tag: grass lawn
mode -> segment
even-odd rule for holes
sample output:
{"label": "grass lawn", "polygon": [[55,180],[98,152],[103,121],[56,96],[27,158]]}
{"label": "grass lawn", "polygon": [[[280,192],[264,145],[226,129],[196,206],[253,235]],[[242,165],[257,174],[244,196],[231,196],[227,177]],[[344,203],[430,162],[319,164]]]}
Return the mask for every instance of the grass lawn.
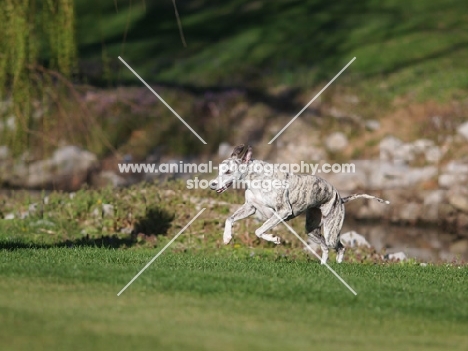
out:
{"label": "grass lawn", "polygon": [[273,258],[256,254],[252,256],[238,254],[238,250],[230,248],[208,253],[198,252],[165,252],[118,298],[117,293],[160,249],[134,248],[124,250],[89,247],[73,248],[4,248],[0,253],[0,350],[304,350],[308,349],[329,350],[467,350],[468,313],[467,286],[468,268],[445,265],[423,267],[415,264],[393,264],[381,265],[348,263],[332,266],[359,293],[355,297],[324,267],[314,261]]}

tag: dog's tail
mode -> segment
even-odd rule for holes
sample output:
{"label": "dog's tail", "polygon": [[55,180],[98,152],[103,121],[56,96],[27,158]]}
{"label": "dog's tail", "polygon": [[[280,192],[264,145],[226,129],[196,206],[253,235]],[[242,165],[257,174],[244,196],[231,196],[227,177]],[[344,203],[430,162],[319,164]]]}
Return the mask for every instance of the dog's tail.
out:
{"label": "dog's tail", "polygon": [[354,200],[360,198],[374,199],[382,203],[389,204],[390,204],[390,202],[377,197],[366,194],[354,194],[341,199],[343,204]]}

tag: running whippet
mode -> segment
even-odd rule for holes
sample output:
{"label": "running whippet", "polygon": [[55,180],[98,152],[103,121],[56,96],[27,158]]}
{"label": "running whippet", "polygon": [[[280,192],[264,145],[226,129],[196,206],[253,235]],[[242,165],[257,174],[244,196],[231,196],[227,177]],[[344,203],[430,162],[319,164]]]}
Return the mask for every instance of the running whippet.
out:
{"label": "running whippet", "polygon": [[[223,240],[226,245],[232,240],[232,226],[234,222],[257,213],[267,221],[255,231],[256,236],[280,245],[280,238],[267,232],[282,221],[287,221],[297,216],[306,211],[306,232],[312,241],[320,245],[322,250],[321,264],[327,263],[329,249],[335,249],[337,253],[336,262],[341,263],[345,249],[340,240],[340,234],[345,214],[344,204],[358,198],[374,199],[382,203],[390,204],[389,202],[368,194],[356,194],[343,198],[333,186],[322,178],[312,175],[287,173],[280,171],[267,162],[252,159],[252,148],[243,144],[234,148],[230,157],[222,162],[219,167],[219,177],[210,182],[210,188],[220,193],[228,189],[234,183],[243,182],[246,187],[245,196],[246,201],[235,213],[226,219]],[[263,186],[268,183],[269,187]]]}

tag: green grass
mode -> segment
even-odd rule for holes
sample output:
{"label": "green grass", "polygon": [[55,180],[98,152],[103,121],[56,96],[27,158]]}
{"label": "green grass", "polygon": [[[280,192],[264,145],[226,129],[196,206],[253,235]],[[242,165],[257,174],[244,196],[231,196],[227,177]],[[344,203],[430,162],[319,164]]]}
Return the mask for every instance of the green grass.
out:
{"label": "green grass", "polygon": [[[76,4],[77,28],[77,40],[81,59],[85,62],[100,60],[102,49],[111,60],[122,54],[134,68],[148,80],[203,86],[210,85],[241,85],[267,87],[283,84],[309,88],[332,77],[353,57],[357,59],[338,83],[353,86],[365,84],[359,89],[374,98],[380,95],[392,97],[409,93],[425,99],[447,97],[459,94],[468,88],[468,78],[464,63],[468,58],[468,30],[465,0],[430,0],[410,3],[402,0],[364,0],[360,2],[315,0],[259,1],[231,0],[220,3],[209,1],[186,1],[177,3],[187,44],[186,48],[182,45],[171,1],[131,5],[129,1],[103,2],[90,12],[90,0],[78,0]],[[118,78],[122,81],[136,81],[131,72],[116,62],[116,67],[120,67]],[[376,89],[384,81],[385,88]],[[96,25],[102,30],[96,31]]]}
{"label": "green grass", "polygon": [[[359,249],[348,250],[343,264],[337,266],[331,257],[331,265],[359,294],[355,296],[315,259],[311,259],[285,229],[277,233],[286,241],[279,248],[249,236],[254,223],[247,220],[236,226],[234,243],[229,246],[220,245],[223,218],[229,206],[225,204],[198,203],[208,208],[120,297],[116,295],[198,211],[196,204],[183,198],[184,183],[170,182],[163,190],[156,184],[142,184],[126,189],[83,190],[71,196],[65,193],[49,193],[44,206],[24,220],[0,220],[0,350],[196,350],[300,350],[309,349],[332,350],[417,350],[464,350],[467,346],[468,309],[467,292],[468,265],[445,264],[421,266],[415,261],[400,264],[382,261],[378,252]],[[27,193],[15,193],[2,202],[1,213],[20,213],[40,200]],[[220,195],[219,201],[241,203],[239,194],[233,192]],[[102,204],[113,204],[115,213],[112,217],[99,216]],[[195,198],[208,199],[207,189],[190,193]],[[304,221],[291,221],[299,234]],[[122,233],[122,229],[134,228],[136,234]]]}
{"label": "green grass", "polygon": [[79,248],[20,249],[0,251],[0,326],[0,347],[4,350],[123,350],[131,348],[141,350],[303,350],[308,349],[331,350],[417,350],[463,350],[467,348],[468,309],[466,280],[468,272],[466,267],[445,266],[332,264],[338,273],[359,292],[355,297],[323,267],[315,261],[282,259],[266,255],[240,255],[233,248],[209,253],[164,253],[118,298],[117,293],[155,254],[158,250],[142,249],[118,250],[83,247]]}

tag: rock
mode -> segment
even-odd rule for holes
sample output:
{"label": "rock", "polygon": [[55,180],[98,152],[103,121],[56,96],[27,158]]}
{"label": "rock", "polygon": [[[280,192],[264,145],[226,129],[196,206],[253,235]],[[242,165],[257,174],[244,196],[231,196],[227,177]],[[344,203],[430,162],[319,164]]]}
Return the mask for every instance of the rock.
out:
{"label": "rock", "polygon": [[424,198],[424,205],[438,205],[442,203],[445,199],[447,191],[442,189],[438,189],[436,190],[428,191],[423,194]]}
{"label": "rock", "polygon": [[465,254],[467,251],[468,253],[468,239],[463,239],[455,242],[450,245],[450,250],[452,253],[459,254]]}
{"label": "rock", "polygon": [[424,151],[424,153],[426,161],[431,163],[435,163],[439,162],[443,155],[442,149],[440,147],[436,146],[432,146],[428,148]]}
{"label": "rock", "polygon": [[352,192],[357,189],[361,189],[366,188],[368,183],[367,179],[367,175],[361,169],[357,168],[354,173],[337,173],[319,174],[319,176],[324,178],[332,184],[337,187],[340,192]]}
{"label": "rock", "polygon": [[[379,162],[381,163],[372,162],[367,165],[369,174],[368,181],[368,187],[372,189],[391,189],[395,188],[399,189],[417,184],[431,179],[438,174],[438,170],[436,166],[416,167],[408,167],[405,163],[397,162]],[[357,163],[355,168],[358,168]]]}
{"label": "rock", "polygon": [[350,103],[354,104],[358,104],[360,101],[360,100],[357,96],[353,95],[345,95],[344,97],[343,95],[343,100]]}
{"label": "rock", "polygon": [[58,149],[53,153],[52,160],[54,164],[58,167],[58,169],[64,173],[71,173],[82,170],[86,170],[97,161],[97,157],[93,154],[76,146],[66,146]]}
{"label": "rock", "polygon": [[439,186],[443,188],[452,188],[458,185],[468,182],[468,164],[465,160],[465,162],[457,160],[450,161],[443,169],[442,173],[439,177]]}
{"label": "rock", "polygon": [[4,218],[6,220],[11,220],[15,219],[15,215],[12,213],[8,213],[10,214],[6,214]]}
{"label": "rock", "polygon": [[411,144],[402,144],[399,148],[395,149],[393,155],[393,160],[396,161],[401,161],[410,162],[414,160],[417,152],[416,153],[416,148]]}
{"label": "rock", "polygon": [[400,148],[401,148],[404,143],[399,139],[395,137],[390,135],[391,136],[387,136],[381,140],[379,144],[380,154],[380,160],[385,161],[392,161],[394,158],[395,151]]}
{"label": "rock", "polygon": [[102,211],[99,210],[99,208],[95,208],[91,213],[91,216],[95,218],[101,218],[102,216]]}
{"label": "rock", "polygon": [[4,115],[9,111],[13,104],[12,100],[10,99],[5,99],[7,100],[0,101],[0,115]]}
{"label": "rock", "polygon": [[407,260],[407,256],[406,255],[404,252],[395,252],[397,253],[393,253],[385,255],[384,258],[388,260],[392,260],[403,261]]}
{"label": "rock", "polygon": [[37,212],[38,208],[38,204],[37,203],[33,203],[28,206],[28,210],[29,214],[33,214]]}
{"label": "rock", "polygon": [[109,185],[113,187],[123,187],[129,184],[129,183],[125,178],[118,175],[112,171],[102,171],[97,177],[97,179],[93,181],[95,182],[101,186],[105,186]]}
{"label": "rock", "polygon": [[10,151],[8,147],[9,146],[0,146],[0,161],[7,160],[10,156]]}
{"label": "rock", "polygon": [[218,156],[223,159],[227,158],[230,156],[233,149],[233,146],[226,142],[223,142],[219,145],[218,150]]}
{"label": "rock", "polygon": [[420,153],[422,153],[429,148],[434,146],[434,142],[432,140],[426,139],[419,139],[415,141],[412,144],[413,147],[415,152]]}
{"label": "rock", "polygon": [[405,203],[400,205],[400,210],[398,214],[398,220],[416,221],[421,215],[422,211],[422,207],[420,204],[416,203]]}
{"label": "rock", "polygon": [[356,191],[358,189],[380,190],[387,189],[400,189],[406,187],[413,186],[419,183],[433,179],[437,176],[438,170],[436,166],[416,167],[411,167],[404,163],[387,161],[371,160],[352,160],[350,163],[354,165],[355,169],[354,173],[331,173],[327,174],[321,173],[320,176],[329,181],[336,186],[338,190],[346,192]]}
{"label": "rock", "polygon": [[464,191],[460,189],[456,189],[458,190],[452,191],[448,197],[449,203],[455,208],[463,212],[468,213],[468,195],[466,190]]}
{"label": "rock", "polygon": [[22,162],[17,164],[13,170],[13,175],[6,181],[11,185],[30,189],[39,188],[52,188],[60,190],[77,190],[88,180],[90,173],[98,168],[98,159],[94,154],[75,146],[66,146],[56,150],[50,159],[42,160],[26,164]]}
{"label": "rock", "polygon": [[386,217],[387,212],[392,208],[386,205],[374,200],[369,200],[366,204],[360,207],[356,214],[356,218],[366,220],[377,220]]}
{"label": "rock", "polygon": [[340,236],[341,241],[345,246],[352,247],[364,246],[370,248],[371,246],[364,236],[363,236],[359,234],[354,231],[350,231],[350,232],[345,233]]}
{"label": "rock", "polygon": [[467,181],[468,181],[468,176],[465,174],[440,174],[438,178],[438,183],[441,188],[447,189],[452,188]]}
{"label": "rock", "polygon": [[462,230],[462,228],[467,235],[468,233],[466,230],[467,228],[468,230],[468,214],[463,213],[459,213],[457,216],[457,226],[459,230]]}
{"label": "rock", "polygon": [[347,114],[340,110],[335,107],[331,107],[328,112],[329,115],[335,118],[341,119],[339,118],[344,118],[348,115]]}
{"label": "rock", "polygon": [[370,131],[375,131],[379,130],[381,125],[379,121],[375,120],[369,120],[365,122],[365,127]]}
{"label": "rock", "polygon": [[457,128],[457,133],[467,140],[468,140],[468,122],[466,122],[462,124]]}
{"label": "rock", "polygon": [[348,145],[348,140],[346,136],[341,132],[337,132],[330,134],[325,140],[325,146],[328,151],[333,152],[339,152],[344,150]]}
{"label": "rock", "polygon": [[16,118],[14,115],[7,117],[5,127],[11,131],[17,130],[16,129]]}
{"label": "rock", "polygon": [[113,217],[114,215],[114,206],[110,204],[103,204],[102,207],[103,217]]}
{"label": "rock", "polygon": [[386,136],[380,143],[380,159],[384,161],[400,161],[409,162],[415,160],[417,154],[418,155],[423,154],[425,158],[428,162],[437,162],[440,160],[442,153],[441,149],[437,146],[435,146],[433,141],[428,139],[419,139],[411,143],[404,143],[399,139],[392,136]]}
{"label": "rock", "polygon": [[439,208],[440,204],[430,204],[426,205],[422,205],[422,212],[420,218],[428,222],[436,223],[439,222]]}
{"label": "rock", "polygon": [[294,163],[298,163],[298,164],[302,161],[318,161],[326,159],[326,154],[324,150],[319,147],[312,145],[305,144],[297,142],[290,142],[284,149],[279,151],[278,159],[280,162],[284,162],[280,160],[291,160],[287,162]]}
{"label": "rock", "polygon": [[449,162],[448,162],[444,169],[443,168],[444,173],[451,174],[468,174],[468,162],[465,162],[457,160],[453,160]]}
{"label": "rock", "polygon": [[405,175],[403,176],[404,181],[402,185],[406,184],[406,186],[410,186],[430,180],[438,175],[438,171],[437,167],[433,166],[427,166],[425,167],[419,167],[409,168]]}

